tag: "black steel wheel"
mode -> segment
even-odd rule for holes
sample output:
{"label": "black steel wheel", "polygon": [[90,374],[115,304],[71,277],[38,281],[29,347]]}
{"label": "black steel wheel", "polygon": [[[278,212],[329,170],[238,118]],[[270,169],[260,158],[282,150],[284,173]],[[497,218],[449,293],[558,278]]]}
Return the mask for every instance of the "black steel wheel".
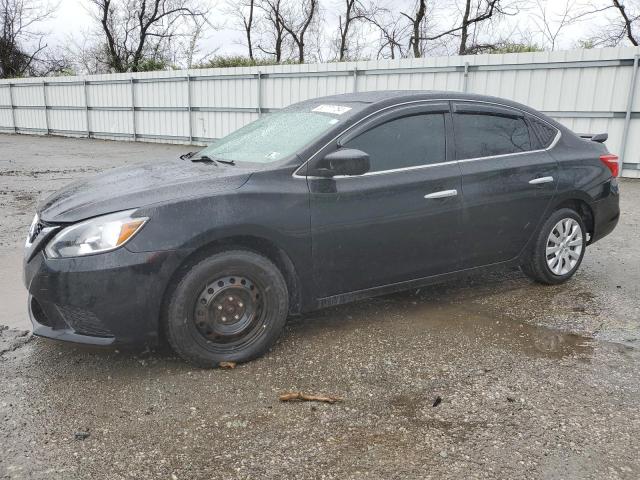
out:
{"label": "black steel wheel", "polygon": [[253,252],[237,250],[219,253],[194,265],[181,280],[174,291],[166,313],[165,324],[166,335],[171,345],[178,354],[188,361],[204,367],[214,367],[223,361],[244,362],[262,355],[277,339],[285,323],[288,310],[288,294],[284,278],[275,265],[264,257]]}

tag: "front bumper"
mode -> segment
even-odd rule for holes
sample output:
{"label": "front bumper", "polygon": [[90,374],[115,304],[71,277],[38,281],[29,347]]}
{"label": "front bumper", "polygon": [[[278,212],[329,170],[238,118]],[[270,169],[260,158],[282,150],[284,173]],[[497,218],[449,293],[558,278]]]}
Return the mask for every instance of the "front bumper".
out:
{"label": "front bumper", "polygon": [[123,247],[111,252],[83,257],[60,259],[48,259],[42,251],[26,254],[24,265],[24,280],[29,293],[29,314],[35,335],[56,339],[96,345],[127,344],[157,344],[159,337],[159,321],[164,293],[174,272],[187,255],[185,251],[170,251],[134,253]]}

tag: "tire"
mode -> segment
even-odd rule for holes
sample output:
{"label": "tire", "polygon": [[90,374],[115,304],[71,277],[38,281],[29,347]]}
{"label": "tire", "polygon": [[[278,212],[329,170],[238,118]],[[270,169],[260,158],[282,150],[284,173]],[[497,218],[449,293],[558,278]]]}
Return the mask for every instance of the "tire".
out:
{"label": "tire", "polygon": [[[542,226],[534,239],[526,259],[521,266],[522,271],[535,281],[544,284],[553,285],[565,282],[575,274],[583,259],[586,247],[586,228],[580,215],[571,208],[562,208],[552,213]],[[556,242],[551,236],[552,232],[560,242]],[[575,230],[576,225],[580,230],[579,232]],[[568,238],[564,238],[565,232]]]}
{"label": "tire", "polygon": [[201,261],[188,270],[173,292],[165,313],[164,325],[166,337],[173,350],[186,361],[205,368],[217,367],[220,362],[245,362],[263,355],[277,340],[285,324],[288,312],[288,293],[285,280],[277,267],[268,259],[254,252],[242,250],[221,252]]}

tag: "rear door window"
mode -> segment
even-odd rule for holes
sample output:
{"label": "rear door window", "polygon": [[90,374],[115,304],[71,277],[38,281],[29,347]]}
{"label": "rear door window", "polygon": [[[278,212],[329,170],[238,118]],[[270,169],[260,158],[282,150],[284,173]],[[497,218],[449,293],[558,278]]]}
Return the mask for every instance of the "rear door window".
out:
{"label": "rear door window", "polygon": [[343,147],[361,150],[370,155],[371,172],[381,171],[432,164],[446,161],[446,142],[444,113],[431,113],[429,114],[420,114],[396,118],[376,126],[371,129],[344,143]]}
{"label": "rear door window", "polygon": [[456,113],[453,115],[454,123],[456,158],[462,159],[478,158],[492,156],[510,154],[528,151],[533,149],[528,126],[523,117],[515,117],[484,113]]}

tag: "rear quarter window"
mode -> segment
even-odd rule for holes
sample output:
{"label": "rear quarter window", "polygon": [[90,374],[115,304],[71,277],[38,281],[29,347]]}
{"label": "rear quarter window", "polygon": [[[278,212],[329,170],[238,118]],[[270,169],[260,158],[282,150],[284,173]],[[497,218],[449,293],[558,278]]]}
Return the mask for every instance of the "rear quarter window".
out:
{"label": "rear quarter window", "polygon": [[547,148],[552,144],[557,134],[557,129],[541,121],[534,117],[528,117],[528,121],[530,125],[533,135],[532,142],[535,144],[536,148],[542,149]]}

